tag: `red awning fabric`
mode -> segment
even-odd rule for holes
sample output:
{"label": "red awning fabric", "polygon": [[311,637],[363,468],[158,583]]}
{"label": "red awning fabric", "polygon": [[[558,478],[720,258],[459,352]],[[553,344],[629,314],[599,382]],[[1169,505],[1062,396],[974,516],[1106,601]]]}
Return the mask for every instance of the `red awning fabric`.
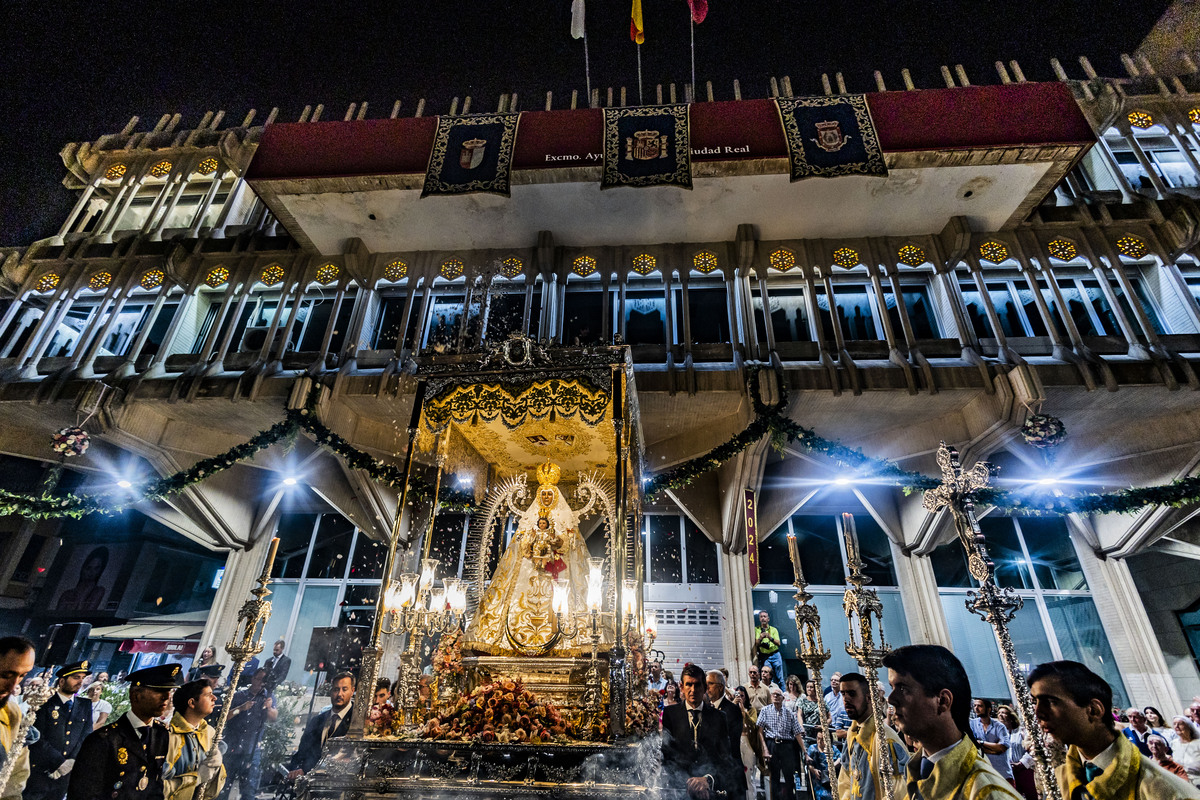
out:
{"label": "red awning fabric", "polygon": [[123,641],[119,648],[120,652],[135,653],[165,653],[175,655],[195,655],[199,643],[195,641],[174,641],[130,639]]}

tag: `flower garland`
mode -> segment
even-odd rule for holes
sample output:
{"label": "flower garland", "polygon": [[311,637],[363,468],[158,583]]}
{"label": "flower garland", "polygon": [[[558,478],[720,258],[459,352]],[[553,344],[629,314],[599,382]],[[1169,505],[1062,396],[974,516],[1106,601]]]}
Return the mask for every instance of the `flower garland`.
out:
{"label": "flower garland", "polygon": [[[398,487],[405,477],[399,467],[360,451],[317,419],[314,390],[304,408],[287,410],[285,419],[222,454],[200,461],[184,470],[159,479],[135,491],[101,494],[52,494],[53,483],[48,483],[41,495],[27,495],[0,489],[0,516],[16,514],[30,519],[79,518],[89,513],[118,514],[143,501],[159,501],[252,457],[267,448],[305,432],[317,445],[339,456],[351,467],[366,473],[375,481]],[[938,479],[902,468],[894,462],[871,457],[861,451],[823,437],[785,416],[786,393],[781,387],[779,404],[769,407],[762,403],[757,392],[757,369],[751,367],[749,384],[756,415],[743,431],[704,454],[654,476],[644,488],[648,500],[666,490],[686,487],[701,475],[715,469],[767,435],[778,450],[791,443],[855,471],[860,477],[886,480],[909,494],[930,489],[940,484]],[[1134,487],[1109,492],[1056,495],[1042,488],[1027,493],[991,487],[974,493],[975,502],[994,506],[1005,512],[1038,515],[1129,513],[1154,505],[1177,507],[1200,504],[1200,475],[1156,486]],[[472,493],[443,488],[437,495],[442,511],[470,513],[476,509]],[[408,499],[418,504],[432,501],[433,489],[420,475],[411,475],[408,484]],[[1066,428],[1038,422],[1040,441],[1062,440]]]}

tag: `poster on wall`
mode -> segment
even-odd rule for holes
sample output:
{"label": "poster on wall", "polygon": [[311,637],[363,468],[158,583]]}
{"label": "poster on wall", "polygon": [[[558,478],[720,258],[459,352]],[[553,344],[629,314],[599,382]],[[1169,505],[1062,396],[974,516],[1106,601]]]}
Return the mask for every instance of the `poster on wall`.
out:
{"label": "poster on wall", "polygon": [[755,492],[747,488],[744,492],[744,508],[746,523],[750,582],[751,588],[759,585],[759,571],[756,510],[755,501]]}
{"label": "poster on wall", "polygon": [[76,544],[60,575],[53,610],[58,613],[77,612],[103,612],[115,610],[120,600],[120,592],[113,591],[130,549],[126,544]]}

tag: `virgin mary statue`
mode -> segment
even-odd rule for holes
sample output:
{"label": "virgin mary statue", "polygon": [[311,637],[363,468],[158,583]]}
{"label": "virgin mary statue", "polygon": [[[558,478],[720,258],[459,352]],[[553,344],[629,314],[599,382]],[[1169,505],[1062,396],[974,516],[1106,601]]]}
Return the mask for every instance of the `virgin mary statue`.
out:
{"label": "virgin mary statue", "polygon": [[552,605],[555,581],[567,581],[567,605],[564,620],[587,610],[586,602],[589,573],[588,551],[579,530],[578,518],[557,487],[562,472],[557,465],[548,462],[537,469],[538,490],[534,500],[519,518],[517,531],[502,555],[479,604],[478,611],[465,632],[463,650],[492,655],[568,656],[581,654],[585,646],[566,637],[560,629]]}

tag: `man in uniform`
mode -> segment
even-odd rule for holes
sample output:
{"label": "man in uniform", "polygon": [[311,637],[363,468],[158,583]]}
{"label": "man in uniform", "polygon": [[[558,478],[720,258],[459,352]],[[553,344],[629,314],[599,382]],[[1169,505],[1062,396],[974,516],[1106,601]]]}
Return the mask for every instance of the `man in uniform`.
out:
{"label": "man in uniform", "polygon": [[215,702],[212,688],[206,680],[195,680],[187,683],[176,691],[173,698],[175,711],[168,726],[170,741],[163,774],[166,800],[192,800],[199,788],[217,778],[219,791],[224,779],[220,753],[209,756],[216,731],[204,720],[212,712]]}
{"label": "man in uniform", "polygon": [[92,730],[92,702],[79,694],[84,677],[90,674],[89,662],[82,661],[62,666],[58,671],[56,692],[37,712],[35,726],[39,734],[39,740],[29,747],[31,773],[24,794],[25,800],[62,800],[66,795],[69,777],[84,739]]}
{"label": "man in uniform", "polygon": [[[870,700],[870,688],[866,678],[858,673],[847,673],[840,678],[840,689],[845,711],[851,722],[847,739],[847,746],[842,755],[838,777],[838,795],[841,800],[879,800],[887,795],[881,788],[879,739]],[[884,730],[891,753],[893,798],[906,797],[904,770],[908,760],[908,751],[899,737],[891,728],[885,725]]]}
{"label": "man in uniform", "polygon": [[70,776],[67,800],[163,800],[163,770],[169,744],[168,728],[156,720],[167,712],[172,691],[182,684],[182,668],[177,664],[164,664],[133,672],[128,677],[130,710],[115,721],[96,730],[85,739]]}
{"label": "man in uniform", "polygon": [[[23,636],[0,637],[0,760],[0,764],[4,763],[13,749],[22,714],[14,694],[24,678],[35,666],[35,649],[33,643]],[[0,788],[0,800],[20,800],[30,773],[28,749],[23,748],[6,784]]]}
{"label": "man in uniform", "polygon": [[1200,798],[1200,792],[1188,782],[1172,774],[1138,751],[1137,747],[1116,727],[1112,712],[1112,690],[1105,680],[1080,663],[1072,661],[1056,661],[1039,665],[1030,672],[1028,681],[1035,705],[1035,714],[1041,729],[1068,747],[1065,762],[1056,768],[1056,776],[1062,796],[1071,800],[1082,797],[1098,800],[1156,800]]}

